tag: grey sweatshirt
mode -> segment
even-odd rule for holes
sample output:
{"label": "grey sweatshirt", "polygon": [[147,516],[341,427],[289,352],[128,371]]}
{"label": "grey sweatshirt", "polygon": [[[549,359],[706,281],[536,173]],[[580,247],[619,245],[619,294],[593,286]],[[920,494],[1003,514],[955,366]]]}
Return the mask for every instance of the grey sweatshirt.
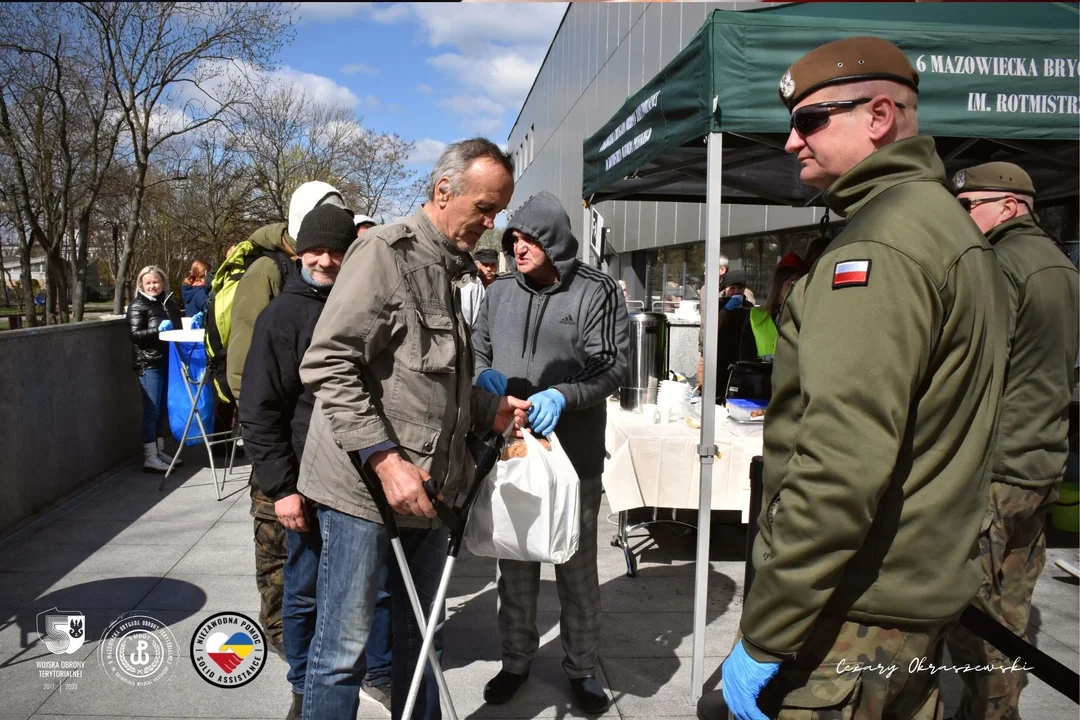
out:
{"label": "grey sweatshirt", "polygon": [[[487,289],[487,296],[472,331],[476,376],[492,367],[508,377],[507,394],[521,398],[555,387],[567,400],[555,432],[581,478],[599,477],[603,472],[607,397],[619,389],[627,366],[628,324],[624,296],[613,278],[576,260],[578,242],[572,233],[569,216],[551,193],[540,192],[514,213],[503,237],[502,248],[513,271],[498,277]],[[536,239],[557,268],[559,279],[547,288],[528,284],[513,260],[514,229]]]}

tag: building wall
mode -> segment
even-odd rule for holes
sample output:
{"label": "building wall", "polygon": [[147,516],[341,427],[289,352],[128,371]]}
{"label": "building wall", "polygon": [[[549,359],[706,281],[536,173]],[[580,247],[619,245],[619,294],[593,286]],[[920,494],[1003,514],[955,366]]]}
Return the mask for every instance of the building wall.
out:
{"label": "building wall", "polygon": [[131,367],[131,344],[125,319],[0,332],[0,498],[0,534],[86,484],[98,475],[137,455],[140,444],[141,395],[137,378]]}
{"label": "building wall", "polygon": [[[645,85],[684,47],[714,9],[743,10],[762,7],[762,3],[744,2],[584,2],[571,3],[509,138],[508,150],[521,168],[509,209],[513,210],[538,191],[547,190],[558,196],[569,214],[576,235],[584,246],[582,201],[582,143],[614,115],[625,99]],[[612,201],[595,206],[611,229],[610,244],[621,256],[608,271],[618,276],[632,275],[630,253],[698,242],[705,237],[705,204]],[[822,217],[823,209],[736,205],[725,205],[722,214],[723,238],[815,224]]]}

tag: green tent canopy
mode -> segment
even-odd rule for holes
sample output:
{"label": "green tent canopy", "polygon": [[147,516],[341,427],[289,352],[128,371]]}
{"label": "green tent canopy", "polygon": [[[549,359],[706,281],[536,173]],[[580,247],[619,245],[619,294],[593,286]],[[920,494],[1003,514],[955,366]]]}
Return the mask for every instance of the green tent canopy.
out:
{"label": "green tent canopy", "polygon": [[722,193],[726,203],[810,204],[819,193],[798,182],[798,163],[782,151],[789,129],[789,115],[776,92],[781,75],[802,55],[825,42],[849,36],[873,35],[892,40],[906,52],[920,74],[919,132],[934,136],[950,171],[989,160],[1010,160],[1031,172],[1042,203],[1077,196],[1080,141],[1080,14],[1075,3],[808,3],[744,12],[714,11],[684,49],[584,144],[583,198],[593,204],[608,200],[704,201],[707,134],[724,132]]}

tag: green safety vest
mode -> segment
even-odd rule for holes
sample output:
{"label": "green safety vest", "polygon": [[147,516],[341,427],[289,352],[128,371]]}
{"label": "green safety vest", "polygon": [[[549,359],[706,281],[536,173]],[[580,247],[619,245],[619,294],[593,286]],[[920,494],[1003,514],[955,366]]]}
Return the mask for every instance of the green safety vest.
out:
{"label": "green safety vest", "polygon": [[769,312],[761,308],[752,308],[750,312],[749,320],[755,341],[758,358],[775,355],[778,338],[778,330]]}

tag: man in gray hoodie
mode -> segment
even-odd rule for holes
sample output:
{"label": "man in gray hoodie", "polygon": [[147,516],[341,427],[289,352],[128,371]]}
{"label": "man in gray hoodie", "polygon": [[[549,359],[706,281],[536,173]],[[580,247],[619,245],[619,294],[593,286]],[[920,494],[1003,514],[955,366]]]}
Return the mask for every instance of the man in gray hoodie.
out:
{"label": "man in gray hoodie", "polygon": [[[565,657],[563,662],[575,703],[588,714],[604,713],[610,700],[595,678],[599,638],[600,598],[596,563],[597,518],[601,499],[607,399],[621,384],[627,363],[628,325],[624,299],[615,279],[576,260],[578,245],[568,215],[554,195],[541,191],[515,212],[503,236],[502,248],[513,271],[498,277],[487,289],[488,297],[472,331],[477,385],[492,392],[530,398],[529,423],[536,436],[556,432],[580,479],[581,526],[578,551],[568,562],[554,566],[561,607],[560,628]],[[507,702],[528,677],[531,662],[539,646],[536,618],[540,563],[500,560],[498,587],[503,670],[485,686],[485,701],[494,705]]]}

